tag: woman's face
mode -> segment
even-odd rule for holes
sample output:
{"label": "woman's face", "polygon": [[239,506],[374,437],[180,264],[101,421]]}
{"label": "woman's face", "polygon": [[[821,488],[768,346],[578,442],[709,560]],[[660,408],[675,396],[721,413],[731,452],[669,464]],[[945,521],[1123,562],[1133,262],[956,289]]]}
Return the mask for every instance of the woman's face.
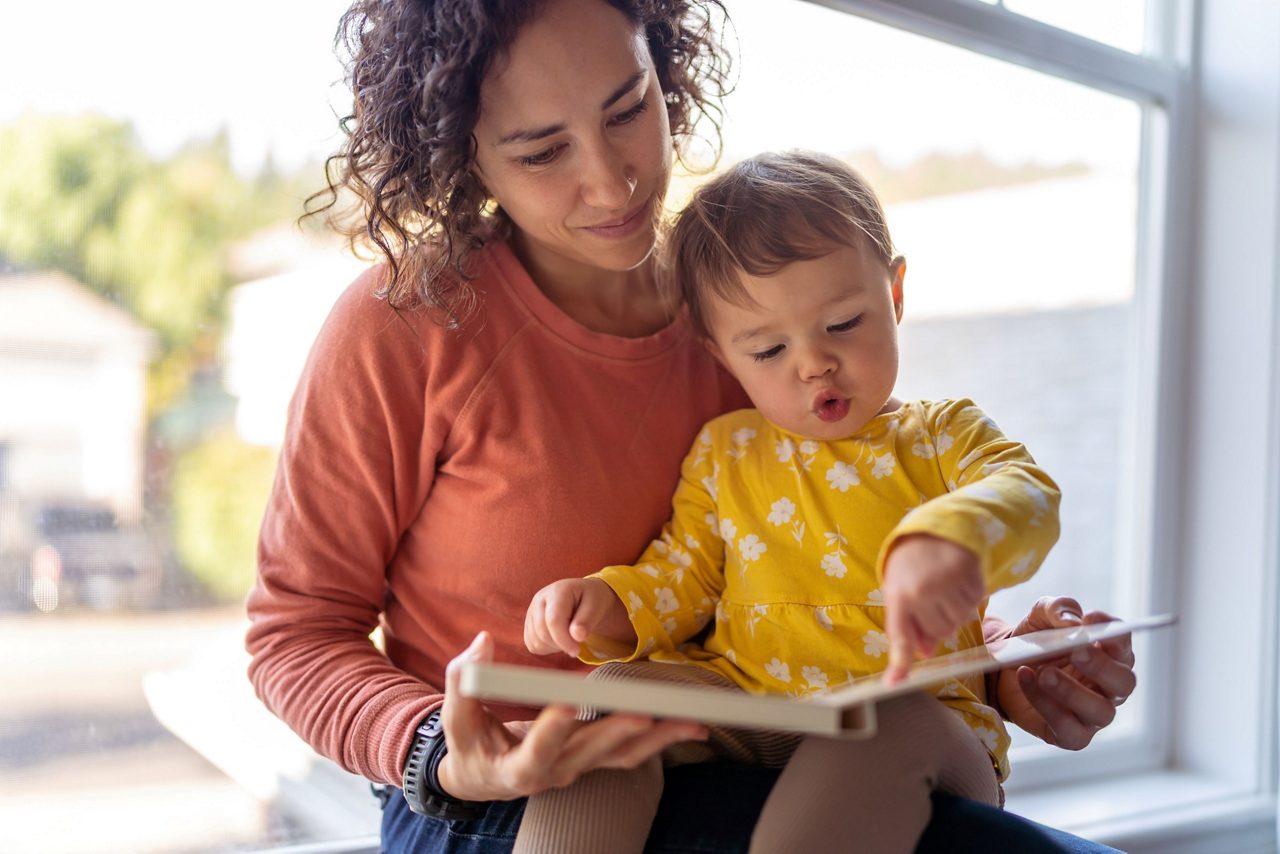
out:
{"label": "woman's face", "polygon": [[567,273],[582,267],[622,272],[644,264],[652,251],[673,154],[666,107],[644,36],[624,15],[600,0],[550,0],[540,14],[520,32],[502,61],[498,61],[482,85],[480,118],[475,129],[477,173],[520,232],[521,245],[536,268]]}

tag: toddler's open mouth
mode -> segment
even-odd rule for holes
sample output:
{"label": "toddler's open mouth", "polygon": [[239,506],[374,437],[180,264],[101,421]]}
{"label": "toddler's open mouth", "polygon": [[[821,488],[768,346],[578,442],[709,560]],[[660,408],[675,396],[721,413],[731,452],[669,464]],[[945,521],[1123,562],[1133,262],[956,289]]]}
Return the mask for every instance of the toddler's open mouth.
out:
{"label": "toddler's open mouth", "polygon": [[828,423],[834,423],[840,421],[848,414],[850,406],[848,399],[829,394],[821,394],[815,402],[814,413],[821,420]]}

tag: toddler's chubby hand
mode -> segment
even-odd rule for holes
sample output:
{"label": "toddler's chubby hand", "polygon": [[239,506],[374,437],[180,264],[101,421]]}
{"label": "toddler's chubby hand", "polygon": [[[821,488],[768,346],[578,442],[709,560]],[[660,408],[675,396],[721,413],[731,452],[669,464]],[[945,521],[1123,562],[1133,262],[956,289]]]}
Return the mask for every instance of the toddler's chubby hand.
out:
{"label": "toddler's chubby hand", "polygon": [[976,610],[986,593],[978,556],[968,549],[946,540],[926,534],[912,534],[895,544],[885,563],[883,591],[885,604],[886,629],[890,643],[889,664],[883,679],[890,684],[901,681],[907,674],[914,651],[926,657],[934,652],[939,642],[953,634],[961,625],[976,618]]}
{"label": "toddler's chubby hand", "polygon": [[530,652],[544,656],[559,651],[576,658],[579,654],[580,645],[590,634],[599,634],[617,641],[635,640],[635,633],[622,603],[612,589],[599,578],[572,578],[554,582],[535,594],[527,611],[524,630],[525,643]]}

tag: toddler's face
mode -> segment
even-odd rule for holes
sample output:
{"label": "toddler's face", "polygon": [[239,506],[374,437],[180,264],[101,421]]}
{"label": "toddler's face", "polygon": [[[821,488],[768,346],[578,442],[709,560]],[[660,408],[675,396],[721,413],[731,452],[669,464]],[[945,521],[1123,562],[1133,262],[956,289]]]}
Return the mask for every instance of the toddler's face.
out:
{"label": "toddler's face", "polygon": [[897,325],[901,317],[905,263],[899,258],[889,270],[872,252],[846,246],[816,259],[794,262],[772,276],[760,278],[739,273],[740,280],[755,304],[742,307],[711,297],[708,314],[713,351],[740,382],[757,408],[774,424],[801,437],[830,440],[850,437],[881,411],[889,411],[898,368]]}

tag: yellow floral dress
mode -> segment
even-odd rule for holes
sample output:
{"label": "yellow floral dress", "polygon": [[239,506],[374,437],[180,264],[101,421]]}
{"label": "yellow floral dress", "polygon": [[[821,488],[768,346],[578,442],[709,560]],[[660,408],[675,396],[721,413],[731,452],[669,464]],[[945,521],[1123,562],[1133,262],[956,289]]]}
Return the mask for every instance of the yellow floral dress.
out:
{"label": "yellow floral dress", "polygon": [[[634,566],[610,566],[597,573],[625,603],[639,639],[634,649],[617,649],[592,637],[581,658],[591,664],[639,658],[692,664],[714,670],[750,692],[799,696],[830,690],[888,665],[881,581],[885,554],[899,537],[923,532],[953,541],[979,554],[988,593],[1022,582],[1034,573],[1058,537],[1059,488],[1020,444],[1005,437],[990,418],[969,400],[906,402],[897,411],[878,415],[853,437],[833,442],[803,439],[772,425],[756,409],[732,412],[708,423],[685,459],[669,522]],[[998,714],[987,704],[982,677],[948,681],[934,694],[961,715],[986,746],[1001,780],[1007,775],[1008,735]],[[981,644],[984,604],[945,646],[953,650]],[[714,620],[700,644],[689,640]]]}

